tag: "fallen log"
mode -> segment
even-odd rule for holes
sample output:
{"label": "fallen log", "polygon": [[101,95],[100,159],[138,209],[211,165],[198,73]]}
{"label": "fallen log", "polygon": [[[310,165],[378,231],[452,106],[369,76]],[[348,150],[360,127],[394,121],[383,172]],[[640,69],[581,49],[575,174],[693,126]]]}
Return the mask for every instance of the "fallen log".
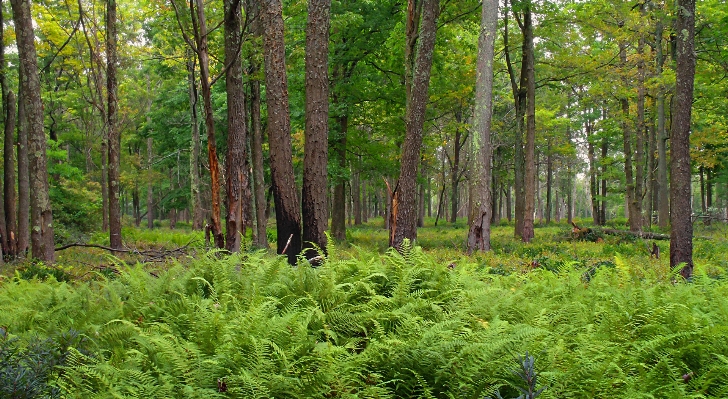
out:
{"label": "fallen log", "polygon": [[636,232],[622,230],[608,229],[601,229],[601,232],[608,235],[625,236],[635,237],[640,238],[654,240],[670,240],[670,235],[650,232],[646,232],[642,231]]}

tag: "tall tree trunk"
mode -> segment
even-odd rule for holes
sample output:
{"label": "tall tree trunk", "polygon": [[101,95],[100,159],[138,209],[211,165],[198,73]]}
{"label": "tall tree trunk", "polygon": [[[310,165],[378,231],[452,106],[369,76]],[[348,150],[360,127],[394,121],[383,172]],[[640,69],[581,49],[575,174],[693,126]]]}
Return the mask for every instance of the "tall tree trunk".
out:
{"label": "tall tree trunk", "polygon": [[[646,127],[645,106],[646,100],[645,77],[645,70],[644,53],[645,41],[644,34],[640,34],[638,41],[637,52],[637,90],[638,94],[637,99],[637,123],[636,136],[635,167],[635,194],[633,200],[634,218],[639,224],[640,230],[644,224],[644,201],[645,191],[644,187],[645,183],[645,144]],[[645,16],[644,3],[641,7],[641,14]]]}
{"label": "tall tree trunk", "polygon": [[425,185],[421,183],[419,186],[419,193],[417,199],[418,214],[417,221],[417,228],[424,227],[425,201]]}
{"label": "tall tree trunk", "polygon": [[46,141],[43,120],[43,110],[39,74],[34,40],[35,38],[29,0],[11,0],[16,33],[20,68],[22,72],[21,87],[25,109],[28,117],[29,172],[31,196],[31,223],[33,227],[31,231],[32,255],[39,260],[50,263],[54,263],[54,250],[53,219],[49,195],[49,184],[46,155]]}
{"label": "tall tree trunk", "polygon": [[265,33],[263,37],[268,113],[268,126],[272,179],[276,213],[277,235],[277,251],[280,255],[285,250],[290,264],[295,264],[302,247],[301,236],[301,220],[293,167],[290,131],[290,123],[287,82],[285,60],[284,27],[282,15],[282,5],[280,0],[263,0],[263,8]]}
{"label": "tall tree trunk", "polygon": [[[667,162],[667,155],[666,143],[668,139],[665,123],[665,92],[663,87],[658,87],[657,98],[657,130],[658,140],[657,144],[658,150],[658,217],[659,227],[663,229],[667,228],[669,224],[670,212],[668,183]],[[656,75],[661,76],[664,62],[662,43],[663,28],[662,21],[658,19],[656,26]]]}
{"label": "tall tree trunk", "polygon": [[[367,180],[362,180],[361,183],[362,206],[362,222],[367,224],[369,216],[369,201],[367,187]],[[424,205],[424,199],[423,201],[423,207]]]}
{"label": "tall tree trunk", "polygon": [[[23,97],[22,84],[19,89],[18,104],[18,140],[17,155],[18,177],[18,219],[17,251],[18,255],[25,256],[29,248],[30,238],[30,230],[29,226],[30,218],[30,189],[29,160],[28,147],[29,143],[28,136],[28,122]],[[22,81],[22,69],[19,73],[21,83]]]}
{"label": "tall tree trunk", "polygon": [[308,19],[306,29],[306,112],[304,169],[302,199],[303,236],[306,258],[312,259],[319,255],[314,248],[315,246],[326,252],[327,239],[325,233],[328,224],[327,191],[328,142],[329,88],[328,68],[329,28],[331,0],[308,0]]}
{"label": "tall tree trunk", "polygon": [[552,213],[552,200],[553,178],[553,165],[551,149],[551,144],[549,140],[548,147],[547,161],[546,195],[546,208],[545,213],[546,223],[549,224],[551,223]]}
{"label": "tall tree trunk", "polygon": [[531,14],[531,4],[529,0],[524,7],[523,24],[523,33],[524,39],[523,52],[526,76],[526,137],[524,153],[525,170],[524,177],[525,182],[524,187],[525,202],[524,207],[523,232],[522,237],[523,242],[530,242],[534,237],[534,216],[536,179],[535,162],[535,61],[533,28]]}
{"label": "tall tree trunk", "polygon": [[591,122],[588,116],[585,122],[585,129],[588,145],[589,174],[592,215],[593,223],[596,225],[600,225],[600,205],[599,201],[598,168],[595,153],[595,148]]}
{"label": "tall tree trunk", "polygon": [[396,211],[391,214],[395,221],[390,224],[390,247],[399,248],[405,238],[412,240],[416,239],[416,181],[422,143],[426,108],[428,100],[429,83],[437,28],[437,21],[440,11],[439,0],[408,0],[405,58],[406,107],[405,122],[406,130],[401,159],[400,174],[393,200],[396,204]]}
{"label": "tall tree trunk", "polygon": [[201,150],[200,145],[200,137],[198,111],[198,101],[199,99],[195,75],[195,60],[190,54],[187,61],[188,81],[188,88],[190,108],[191,137],[190,152],[190,165],[191,207],[193,215],[192,218],[192,229],[197,231],[203,229],[204,217],[200,193],[201,179],[199,163],[199,159]]}
{"label": "tall tree trunk", "polygon": [[352,199],[352,208],[354,220],[354,224],[358,226],[362,224],[362,217],[361,200],[360,179],[358,171],[356,174],[355,172],[351,181]]}
{"label": "tall tree trunk", "polygon": [[221,224],[220,193],[220,182],[219,163],[217,153],[214,122],[214,114],[211,96],[211,86],[212,82],[209,69],[208,29],[206,23],[203,0],[194,0],[190,5],[191,17],[196,23],[195,36],[197,57],[200,65],[200,81],[201,85],[205,118],[205,128],[207,135],[208,157],[211,181],[211,206],[210,227],[216,248],[224,248],[224,237]]}
{"label": "tall tree trunk", "polygon": [[[153,185],[150,178],[150,180],[147,185],[147,229],[154,229],[154,212],[153,189]],[[149,137],[147,140],[147,165],[148,171],[151,175],[152,170],[153,154],[153,138]]]}
{"label": "tall tree trunk", "polygon": [[[16,106],[16,99],[14,93],[8,89],[6,77],[6,70],[4,36],[4,17],[0,11],[0,88],[2,97],[2,103],[4,127],[4,197],[3,205],[5,227],[4,232],[0,232],[3,236],[3,240],[7,245],[3,249],[3,255],[8,255],[12,257],[17,256],[17,219],[15,185],[15,153],[14,155],[16,120],[17,113]],[[0,10],[3,4],[0,0]]]}
{"label": "tall tree trunk", "polygon": [[[266,205],[267,203],[265,194],[266,188],[264,177],[263,154],[262,144],[263,142],[263,133],[260,110],[261,106],[261,98],[260,81],[254,78],[251,82],[251,126],[252,134],[251,153],[253,174],[254,190],[256,209],[256,224],[257,228],[255,245],[260,248],[268,248],[267,231]],[[253,65],[253,73],[257,71],[259,67],[256,61]]]}
{"label": "tall tree trunk", "polygon": [[475,124],[474,136],[471,142],[471,152],[473,156],[473,166],[471,170],[470,189],[473,200],[470,209],[470,224],[468,236],[468,253],[490,250],[490,229],[492,206],[491,176],[492,172],[491,166],[492,158],[491,134],[494,48],[497,29],[498,7],[498,0],[487,0],[482,3],[481,28],[478,44],[478,57],[476,67],[476,99],[474,120]]}
{"label": "tall tree trunk", "polygon": [[106,45],[107,67],[106,73],[107,79],[107,125],[109,142],[108,147],[108,185],[109,219],[110,248],[121,249],[122,245],[120,194],[120,156],[121,134],[118,124],[117,80],[116,76],[117,64],[117,33],[116,0],[107,0],[106,17]]}
{"label": "tall tree trunk", "polygon": [[693,275],[692,245],[693,227],[691,221],[691,181],[690,134],[695,68],[694,38],[695,26],[695,0],[678,0],[677,33],[677,55],[675,111],[673,118],[671,152],[671,167],[670,196],[672,223],[670,247],[670,260],[671,268],[683,264],[681,275],[685,278],[689,278]]}
{"label": "tall tree trunk", "polygon": [[[635,190],[636,185],[633,174],[633,166],[632,133],[629,121],[629,101],[627,97],[623,97],[619,99],[621,106],[622,114],[623,144],[625,161],[624,162],[624,167],[626,186],[625,199],[626,209],[629,219],[630,231],[641,231],[641,223],[640,225],[641,216],[636,209],[637,199],[636,201],[637,194]],[[620,45],[619,55],[622,66],[626,68],[627,60],[627,44],[623,42]],[[626,76],[622,76],[623,84],[628,88],[629,82]]]}
{"label": "tall tree trunk", "polygon": [[224,34],[226,87],[227,101],[228,130],[226,164],[226,211],[226,249],[231,252],[240,252],[242,237],[245,233],[245,209],[250,203],[244,203],[244,193],[249,185],[248,172],[245,168],[247,134],[246,113],[242,75],[242,61],[240,53],[242,41],[242,32],[241,27],[242,13],[240,0],[224,0]]}

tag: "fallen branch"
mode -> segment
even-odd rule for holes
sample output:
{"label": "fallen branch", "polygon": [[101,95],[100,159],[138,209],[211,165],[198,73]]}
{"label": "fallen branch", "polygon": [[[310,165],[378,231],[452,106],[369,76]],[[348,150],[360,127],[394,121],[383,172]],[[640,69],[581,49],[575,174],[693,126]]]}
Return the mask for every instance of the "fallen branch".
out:
{"label": "fallen branch", "polygon": [[139,251],[135,250],[125,249],[116,249],[109,247],[93,244],[73,243],[58,247],[53,250],[57,252],[70,248],[75,247],[79,247],[96,248],[114,252],[138,253]]}
{"label": "fallen branch", "polygon": [[281,254],[285,254],[292,240],[293,236],[293,234],[291,234],[284,248],[281,253]]}
{"label": "fallen branch", "polygon": [[670,235],[662,234],[658,233],[646,232],[641,231],[637,232],[628,231],[611,229],[600,229],[604,234],[620,236],[628,236],[641,238],[655,240],[670,240]]}

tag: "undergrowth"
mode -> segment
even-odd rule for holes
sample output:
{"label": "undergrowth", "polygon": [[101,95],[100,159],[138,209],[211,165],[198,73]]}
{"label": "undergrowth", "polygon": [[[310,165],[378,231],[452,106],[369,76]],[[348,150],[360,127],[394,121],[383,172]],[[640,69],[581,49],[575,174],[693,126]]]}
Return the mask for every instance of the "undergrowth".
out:
{"label": "undergrowth", "polygon": [[[538,372],[539,398],[728,398],[728,288],[722,263],[698,261],[694,281],[686,283],[661,260],[650,259],[641,249],[620,244],[554,243],[546,238],[528,246],[516,245],[502,233],[493,252],[465,258],[459,250],[429,251],[409,244],[401,254],[391,250],[384,253],[361,246],[329,246],[329,256],[321,267],[289,267],[285,260],[260,251],[227,257],[213,251],[187,264],[177,262],[168,270],[151,274],[143,265],[117,265],[121,274],[109,276],[99,272],[92,281],[57,281],[53,276],[7,279],[0,290],[0,355],[5,379],[8,367],[17,370],[40,353],[54,353],[40,361],[49,366],[37,373],[35,397],[104,398],[451,398],[518,397],[525,384],[515,369],[532,355]],[[72,331],[79,338],[60,343],[59,334]]]}

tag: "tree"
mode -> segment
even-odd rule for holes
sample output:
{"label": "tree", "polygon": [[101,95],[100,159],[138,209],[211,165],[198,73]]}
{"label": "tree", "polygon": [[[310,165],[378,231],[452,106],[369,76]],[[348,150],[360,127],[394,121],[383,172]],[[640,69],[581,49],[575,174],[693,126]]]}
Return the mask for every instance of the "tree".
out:
{"label": "tree", "polygon": [[244,232],[245,207],[249,206],[250,200],[246,201],[246,191],[249,197],[249,186],[248,172],[245,168],[247,134],[246,115],[242,76],[242,60],[240,54],[242,39],[241,20],[242,16],[240,0],[224,0],[224,15],[226,82],[228,121],[228,129],[226,167],[227,223],[226,236],[226,249],[231,252],[240,252],[241,236]]}
{"label": "tree", "polygon": [[31,222],[31,236],[32,254],[34,258],[50,263],[54,262],[53,216],[49,196],[49,184],[46,154],[46,140],[44,131],[42,99],[36,51],[34,42],[35,38],[29,0],[11,0],[18,47],[19,65],[22,75],[20,83],[28,125],[28,131]]}
{"label": "tree", "polygon": [[399,248],[405,238],[412,240],[416,238],[417,209],[416,204],[416,189],[417,171],[420,160],[420,153],[422,144],[431,68],[437,30],[437,21],[440,11],[439,0],[408,0],[405,57],[405,83],[406,89],[405,136],[400,163],[400,176],[392,200],[392,221],[390,225],[390,235],[389,246]]}
{"label": "tree", "polygon": [[691,119],[695,70],[694,38],[695,34],[695,0],[678,0],[676,32],[676,54],[677,58],[676,75],[676,93],[671,140],[670,191],[671,217],[670,263],[673,268],[682,264],[681,275],[687,279],[693,275],[692,246],[693,227],[691,221],[691,168],[690,145]]}
{"label": "tree", "polygon": [[473,163],[470,181],[473,201],[471,205],[470,226],[468,236],[468,252],[471,253],[476,250],[485,251],[490,250],[490,226],[492,214],[491,169],[492,148],[491,143],[492,97],[494,65],[493,67],[495,39],[497,30],[498,8],[498,0],[483,1],[481,21],[481,31],[478,43],[478,54],[476,78],[475,132],[472,142]]}
{"label": "tree", "polygon": [[106,21],[106,44],[107,66],[106,70],[107,82],[107,109],[108,149],[108,182],[109,204],[109,223],[110,247],[116,249],[122,249],[120,193],[120,161],[121,131],[118,125],[117,74],[117,31],[116,0],[107,0]]}
{"label": "tree", "polygon": [[16,126],[16,99],[14,93],[8,89],[6,74],[6,70],[4,36],[4,17],[2,14],[3,4],[0,0],[0,87],[2,98],[2,103],[4,127],[4,202],[5,230],[3,234],[3,240],[6,245],[2,254],[13,256],[17,255],[17,231],[15,183],[15,172],[14,137]]}
{"label": "tree", "polygon": [[[318,247],[325,252],[327,243],[325,233],[328,221],[327,202],[328,125],[328,100],[329,96],[328,57],[329,27],[331,0],[308,0],[308,19],[306,31],[306,115],[304,169],[302,199],[303,232],[304,248]],[[318,256],[315,250],[307,250],[305,254],[309,259]]]}
{"label": "tree", "polygon": [[277,253],[287,255],[289,263],[295,264],[297,255],[301,252],[301,219],[297,197],[292,159],[288,94],[288,87],[285,64],[284,26],[282,15],[282,5],[280,0],[264,0],[262,9],[264,29],[263,41],[265,69],[266,95],[268,111],[268,130],[271,165],[272,183],[276,214],[277,236]]}

